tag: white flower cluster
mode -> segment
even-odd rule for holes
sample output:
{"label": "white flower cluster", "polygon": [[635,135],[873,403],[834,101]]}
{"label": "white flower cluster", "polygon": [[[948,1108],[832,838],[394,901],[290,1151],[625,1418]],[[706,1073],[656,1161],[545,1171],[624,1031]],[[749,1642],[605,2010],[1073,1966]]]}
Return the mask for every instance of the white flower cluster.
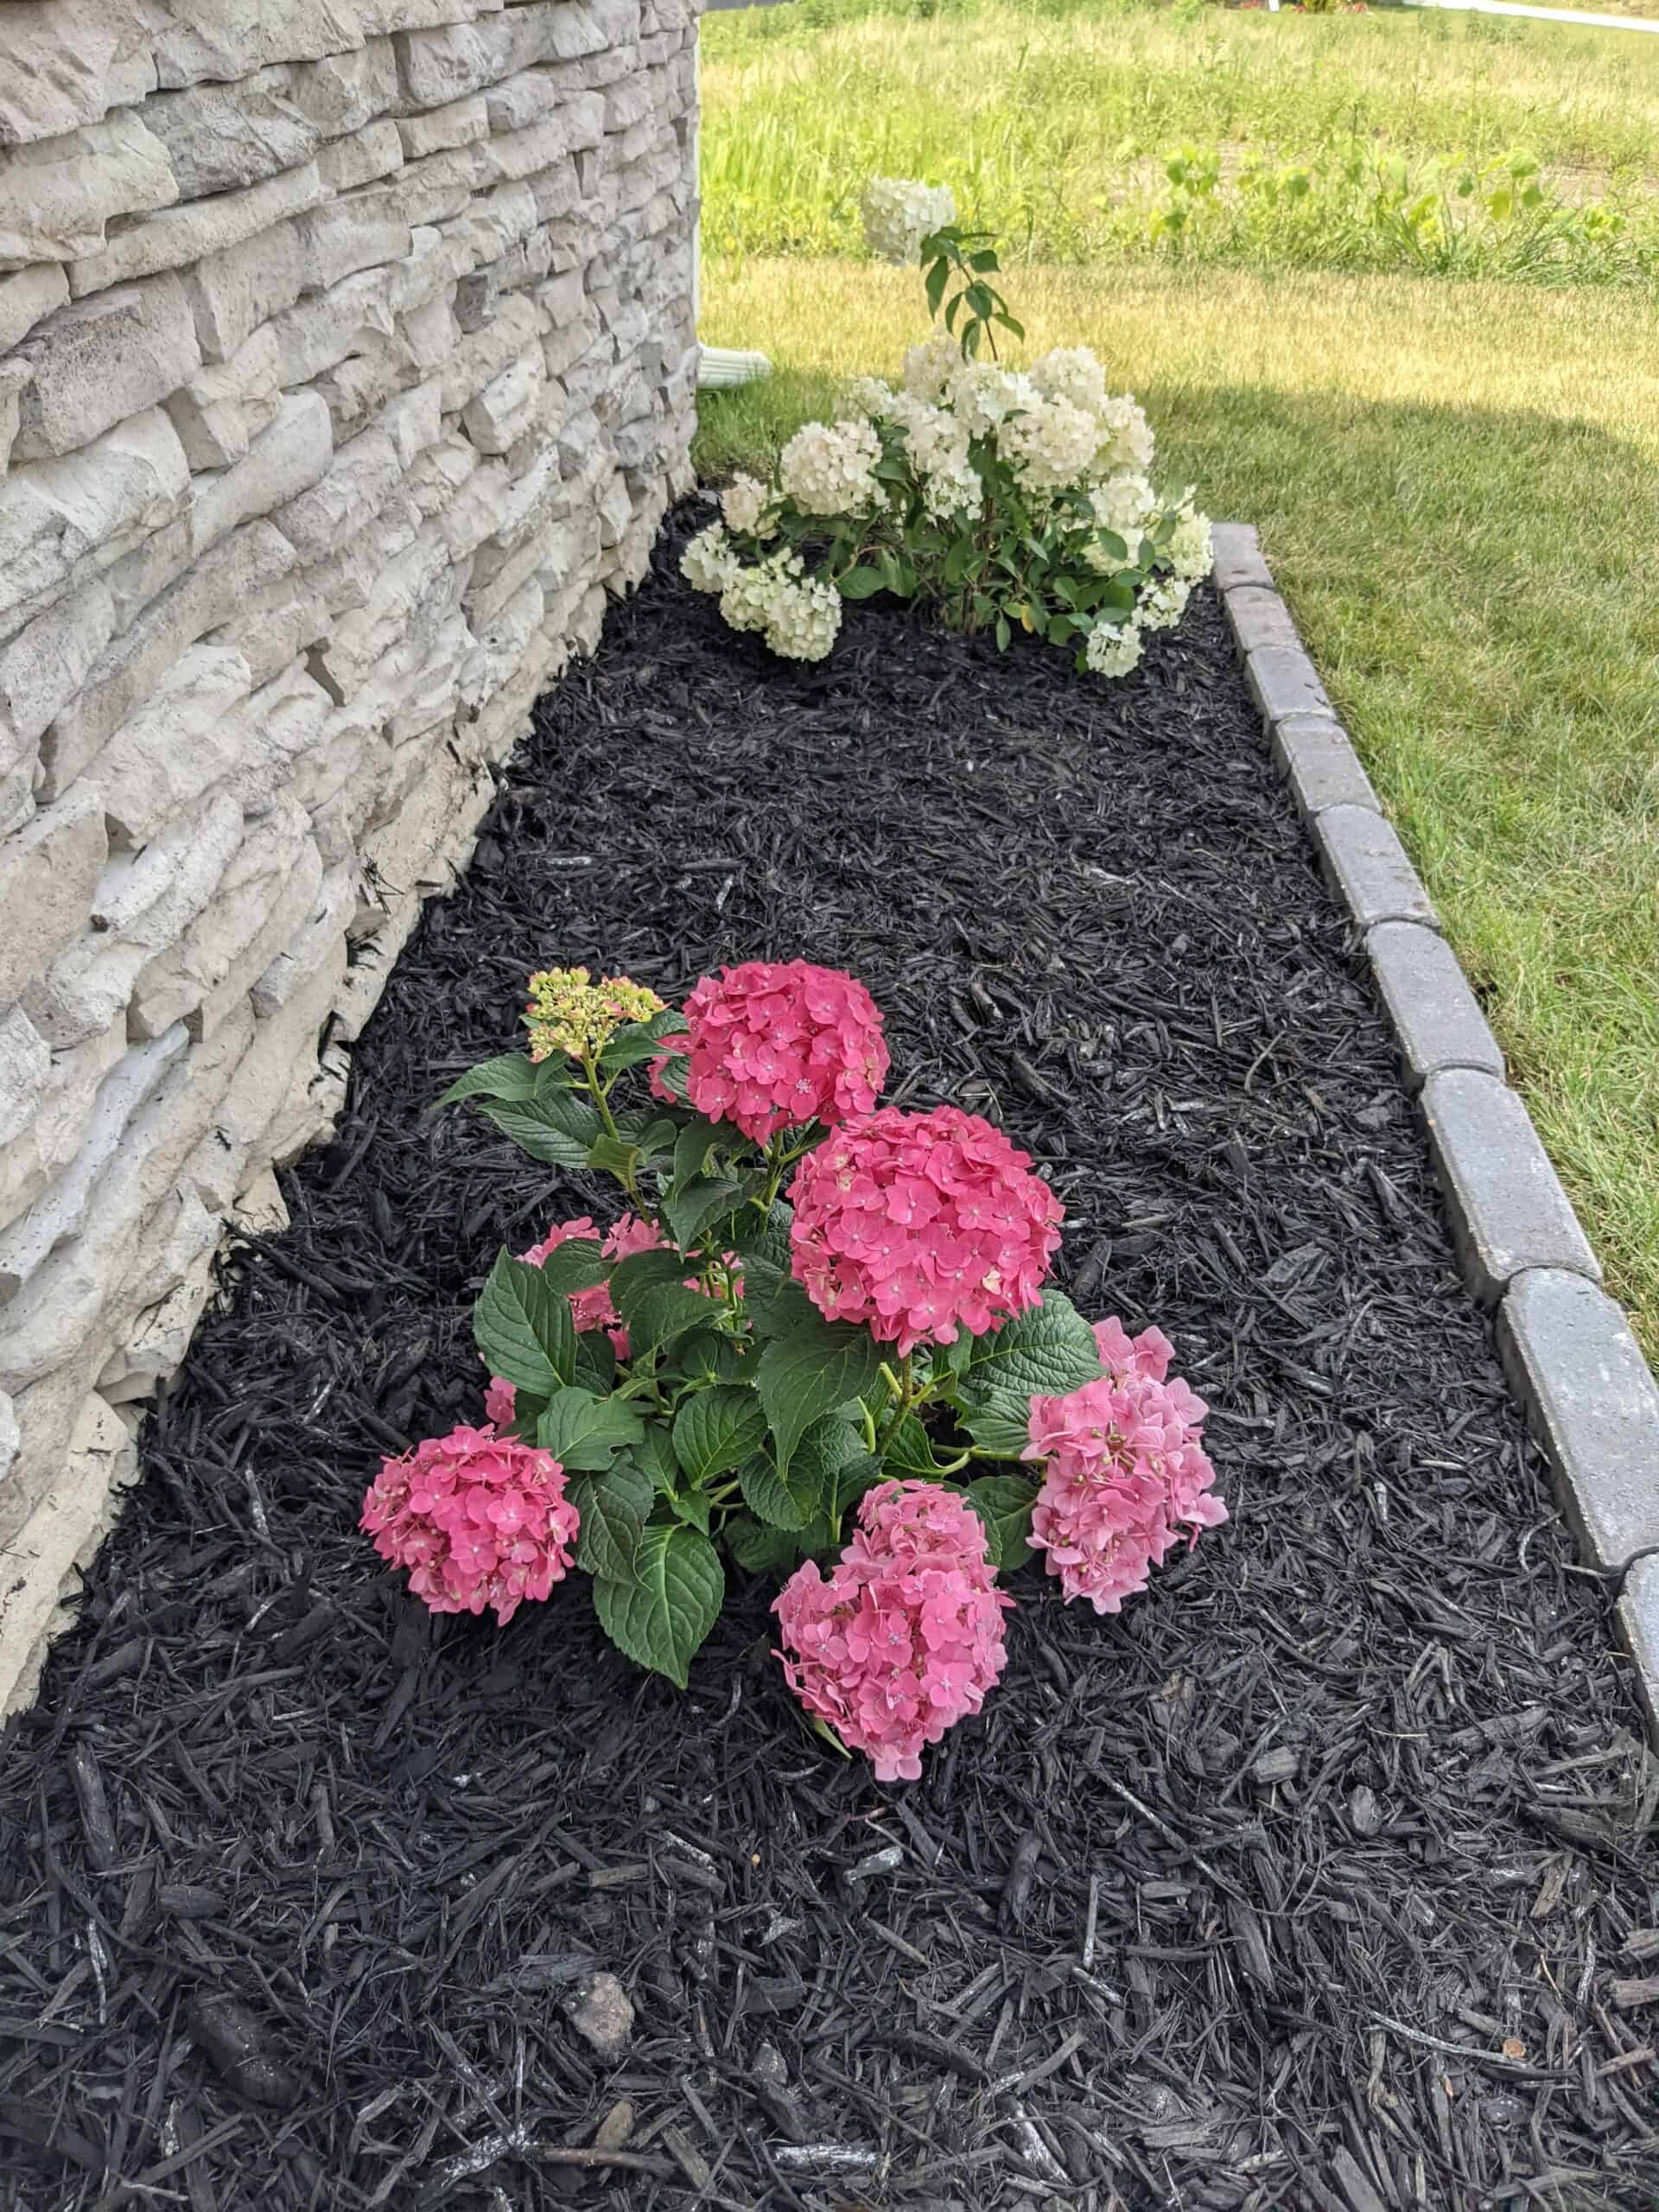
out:
{"label": "white flower cluster", "polygon": [[926,510],[936,520],[976,511],[983,498],[982,478],[969,463],[969,431],[956,413],[903,391],[891,396],[887,415],[902,431],[906,452],[919,481]]}
{"label": "white flower cluster", "polygon": [[[955,338],[938,329],[906,354],[899,387],[864,376],[847,386],[833,423],[808,423],[785,445],[772,484],[739,475],[721,497],[721,518],[688,545],[681,568],[696,588],[716,594],[729,626],[761,634],[774,652],[806,661],[823,658],[832,648],[842,619],[840,590],[826,576],[899,554],[926,596],[938,596],[944,554],[958,543],[969,551],[969,576],[983,575],[982,527],[1005,528],[1014,517],[997,512],[1010,473],[1020,488],[1020,529],[1040,534],[1074,580],[1091,571],[1134,585],[1133,609],[1080,616],[1084,665],[1108,677],[1125,675],[1141,661],[1147,635],[1174,626],[1212,561],[1211,525],[1185,496],[1179,505],[1161,500],[1149,476],[1154,441],[1145,415],[1132,397],[1108,393],[1103,366],[1088,347],[1054,348],[1022,372],[964,357]],[[807,575],[798,542],[816,557],[829,541],[824,577]],[[882,191],[912,194],[926,189],[880,181],[871,190],[879,206]],[[786,542],[753,562],[755,540],[782,537]]]}
{"label": "white flower cluster", "polygon": [[696,589],[718,594],[722,618],[733,630],[761,633],[769,649],[782,657],[812,662],[826,658],[833,647],[841,626],[842,603],[838,590],[829,582],[805,575],[800,555],[780,549],[756,565],[744,565],[731,546],[723,525],[716,523],[690,542],[681,559],[681,571]]}
{"label": "white flower cluster", "polygon": [[780,456],[779,473],[783,492],[804,513],[826,517],[854,515],[866,511],[879,502],[881,490],[873,471],[882,453],[879,436],[871,421],[857,417],[831,424],[809,423],[791,439]]}
{"label": "white flower cluster", "polygon": [[734,531],[766,538],[776,534],[776,518],[768,514],[771,495],[767,487],[752,476],[740,473],[722,496],[721,509],[726,524]]}
{"label": "white flower cluster", "polygon": [[949,187],[931,187],[917,181],[872,177],[863,191],[861,209],[867,245],[878,258],[899,266],[917,264],[922,239],[955,221],[957,208]]}

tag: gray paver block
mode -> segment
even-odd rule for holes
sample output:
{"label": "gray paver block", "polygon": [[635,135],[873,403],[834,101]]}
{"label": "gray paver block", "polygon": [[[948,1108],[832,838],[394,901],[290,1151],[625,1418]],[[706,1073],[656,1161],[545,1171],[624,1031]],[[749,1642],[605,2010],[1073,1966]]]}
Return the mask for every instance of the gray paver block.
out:
{"label": "gray paver block", "polygon": [[1244,664],[1247,683],[1258,706],[1270,726],[1293,715],[1318,714],[1334,717],[1334,709],[1310,658],[1300,644],[1264,645],[1247,652]]}
{"label": "gray paver block", "polygon": [[1501,1079],[1506,1071],[1503,1056],[1451,946],[1433,931],[1409,923],[1388,921],[1368,932],[1367,949],[1395,1031],[1408,1077],[1414,1090],[1440,1070],[1459,1067],[1478,1069]]}
{"label": "gray paver block", "polygon": [[1635,1664],[1638,1690],[1654,1741],[1659,1744],[1659,1555],[1651,1554],[1636,1561],[1626,1576],[1616,1613],[1618,1632]]}
{"label": "gray paver block", "polygon": [[1274,589],[1274,579],[1259,550],[1257,533],[1254,525],[1233,523],[1216,523],[1211,529],[1214,559],[1213,579],[1217,588],[1225,593],[1239,586],[1258,587],[1268,590]]}
{"label": "gray paver block", "polygon": [[1453,1069],[1430,1077],[1420,1097],[1460,1259],[1471,1287],[1484,1302],[1496,1305],[1515,1277],[1529,1268],[1563,1268],[1600,1282],[1601,1270],[1521,1098],[1497,1078],[1475,1070]]}
{"label": "gray paver block", "polygon": [[1437,926],[1436,913],[1392,825],[1371,808],[1354,804],[1339,804],[1325,808],[1313,818],[1312,827],[1327,874],[1363,931],[1389,920],[1405,920]]}
{"label": "gray paver block", "polygon": [[1361,761],[1341,724],[1330,715],[1298,714],[1271,725],[1272,749],[1274,760],[1289,782],[1301,813],[1309,817],[1335,804],[1354,804],[1381,813],[1379,803]]}
{"label": "gray paver block", "polygon": [[1505,1366],[1548,1452],[1563,1504],[1587,1559],[1605,1568],[1623,1568],[1644,1550],[1659,1550],[1659,1389],[1620,1306],[1581,1274],[1543,1268],[1522,1274],[1512,1284],[1499,1310],[1497,1332]]}
{"label": "gray paver block", "polygon": [[1255,651],[1278,648],[1300,648],[1300,641],[1288,609],[1278,592],[1237,585],[1225,593],[1224,603],[1240,652],[1246,655]]}

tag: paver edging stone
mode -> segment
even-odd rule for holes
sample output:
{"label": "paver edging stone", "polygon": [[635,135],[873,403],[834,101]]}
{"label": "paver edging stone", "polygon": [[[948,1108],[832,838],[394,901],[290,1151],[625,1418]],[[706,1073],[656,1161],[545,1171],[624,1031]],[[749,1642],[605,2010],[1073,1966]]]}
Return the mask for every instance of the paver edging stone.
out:
{"label": "paver edging stone", "polygon": [[1359,929],[1398,1042],[1406,1077],[1419,1100],[1465,1280],[1494,1314],[1504,1368],[1550,1460],[1561,1505],[1586,1562],[1622,1585],[1615,1613],[1655,1743],[1659,1745],[1659,1388],[1619,1306],[1600,1289],[1601,1270],[1522,1101],[1505,1083],[1503,1055],[1433,909],[1298,637],[1249,524],[1217,524],[1215,576],[1276,762],[1291,786],[1328,879]]}

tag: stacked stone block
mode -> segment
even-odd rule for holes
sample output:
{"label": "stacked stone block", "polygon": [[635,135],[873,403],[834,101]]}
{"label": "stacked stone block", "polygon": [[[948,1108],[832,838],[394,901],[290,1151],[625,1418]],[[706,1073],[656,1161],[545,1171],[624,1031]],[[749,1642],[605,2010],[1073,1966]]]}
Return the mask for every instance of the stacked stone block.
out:
{"label": "stacked stone block", "polygon": [[103,1533],[144,1401],[183,1357],[227,1217],[281,1217],[271,1175],[330,1127],[343,1093],[344,1059],[425,896],[450,884],[537,690],[596,637],[607,596],[638,581],[667,499],[685,486],[693,387],[695,0],[14,0],[0,6],[0,1705],[22,1698],[60,1592]]}

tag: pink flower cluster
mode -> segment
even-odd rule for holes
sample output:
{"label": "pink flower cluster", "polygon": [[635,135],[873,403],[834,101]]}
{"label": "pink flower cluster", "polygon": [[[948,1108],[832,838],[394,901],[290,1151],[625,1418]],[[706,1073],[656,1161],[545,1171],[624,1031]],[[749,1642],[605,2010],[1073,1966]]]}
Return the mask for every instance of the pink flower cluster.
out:
{"label": "pink flower cluster", "polygon": [[795,1572],[774,1604],[785,1649],[779,1653],[791,1688],[808,1711],[831,1725],[849,1747],[867,1753],[880,1782],[920,1777],[919,1751],[965,1714],[978,1712],[1005,1664],[1002,1614],[1014,1602],[995,1588],[982,1524],[961,1496],[925,1482],[887,1482],[867,1493],[859,1508],[857,1531],[827,1580],[810,1560]]}
{"label": "pink flower cluster", "polygon": [[[585,1215],[552,1226],[543,1240],[518,1256],[527,1264],[540,1265],[556,1247],[573,1240],[601,1241],[602,1252],[613,1262],[664,1245],[664,1241],[654,1224],[632,1213],[623,1216],[603,1238],[592,1219]],[[608,1287],[603,1284],[570,1294],[573,1319],[578,1334],[605,1328],[619,1358],[628,1357],[628,1335],[610,1298]],[[505,1427],[515,1418],[516,1390],[512,1382],[493,1376],[485,1393],[485,1409],[487,1421]]]}
{"label": "pink flower cluster", "polygon": [[[849,975],[798,960],[784,963],[751,961],[699,981],[683,1004],[688,1032],[666,1041],[671,1049],[689,1053],[686,1098],[708,1120],[729,1122],[756,1143],[765,1143],[777,1130],[818,1121],[830,1127],[873,1108],[890,1065],[880,1014],[865,987]],[[661,1077],[666,1055],[652,1065],[650,1086],[658,1097],[672,1099]]]}
{"label": "pink flower cluster", "polygon": [[1047,1571],[1060,1578],[1064,1599],[1086,1598],[1097,1613],[1117,1612],[1126,1599],[1144,1588],[1152,1566],[1160,1563],[1184,1529],[1194,1542],[1200,1529],[1226,1521],[1226,1507],[1211,1491],[1215,1472],[1199,1440],[1207,1407],[1182,1380],[1166,1380],[1173,1347],[1155,1327],[1131,1339],[1115,1317],[1096,1325],[1094,1334],[1107,1375],[1064,1396],[1035,1396],[1031,1402],[1027,1460],[1046,1460],[1046,1470],[1033,1511],[1031,1542],[1047,1553]]}
{"label": "pink flower cluster", "polygon": [[919,1343],[952,1343],[962,1327],[976,1337],[1035,1303],[1058,1244],[1061,1205],[1046,1183],[1030,1171],[1030,1159],[987,1122],[949,1105],[919,1115],[886,1108],[850,1124],[803,1159],[791,1184],[793,1272],[826,1319],[866,1323],[878,1340],[895,1340],[900,1356]]}
{"label": "pink flower cluster", "polygon": [[491,1605],[504,1625],[524,1599],[544,1599],[569,1568],[579,1528],[579,1511],[566,1497],[564,1470],[550,1453],[495,1434],[493,1428],[461,1427],[442,1438],[428,1439],[404,1456],[386,1459],[365,1497],[360,1525],[387,1563],[409,1569],[410,1589],[435,1612],[480,1612]]}

